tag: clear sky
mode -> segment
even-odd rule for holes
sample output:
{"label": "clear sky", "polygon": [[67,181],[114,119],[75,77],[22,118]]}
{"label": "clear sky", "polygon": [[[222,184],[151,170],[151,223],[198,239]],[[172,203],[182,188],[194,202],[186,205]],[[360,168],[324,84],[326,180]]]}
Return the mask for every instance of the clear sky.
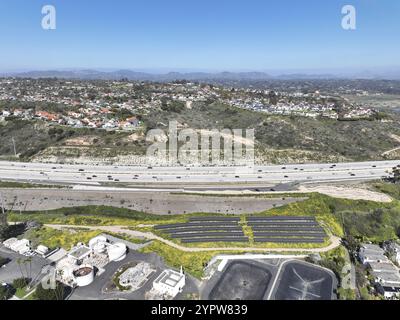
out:
{"label": "clear sky", "polygon": [[[394,66],[400,66],[400,0],[179,0],[0,0],[0,70],[75,68],[179,69],[202,70],[233,70],[312,69]],[[357,31],[346,31],[341,28],[341,8],[348,3],[357,8]],[[41,29],[42,5],[53,4],[57,10],[57,30],[48,31]]]}

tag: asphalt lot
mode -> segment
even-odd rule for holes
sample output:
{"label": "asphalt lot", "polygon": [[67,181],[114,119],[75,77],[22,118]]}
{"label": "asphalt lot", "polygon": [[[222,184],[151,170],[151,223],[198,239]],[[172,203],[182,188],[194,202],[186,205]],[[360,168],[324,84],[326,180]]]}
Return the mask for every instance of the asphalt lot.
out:
{"label": "asphalt lot", "polygon": [[[235,260],[228,262],[222,272],[217,271],[208,281],[201,283],[196,279],[187,274],[185,289],[174,299],[183,300],[198,297],[208,300],[331,300],[336,298],[334,290],[337,286],[337,281],[333,272],[315,265],[299,260],[271,259],[263,260]],[[107,265],[104,273],[96,277],[94,282],[89,286],[75,289],[69,299],[74,300],[144,300],[146,292],[150,290],[154,279],[164,270],[169,268],[157,254],[144,254],[134,251],[130,251],[125,260],[118,262],[112,262]],[[150,263],[156,270],[142,288],[133,292],[124,292],[109,290],[112,279],[118,269],[131,262],[139,262],[142,261]],[[0,246],[0,255],[11,260],[6,266],[0,269],[0,283],[6,282],[11,283],[14,279],[22,277],[20,265],[16,262],[24,257]],[[31,277],[40,279],[42,275],[41,271],[43,266],[48,265],[49,261],[35,255],[31,261],[30,271]],[[28,273],[29,265],[22,266],[25,277]]]}
{"label": "asphalt lot", "polygon": [[11,283],[14,279],[24,277],[31,276],[32,279],[41,278],[44,274],[42,276],[42,270],[43,266],[48,265],[49,261],[38,256],[31,257],[31,262],[24,264],[25,263],[18,264],[18,261],[22,261],[28,258],[13,252],[6,248],[2,245],[0,245],[0,256],[12,260],[0,269],[0,283]]}
{"label": "asphalt lot", "polygon": [[[88,286],[75,289],[69,300],[111,300],[115,299],[130,300],[145,300],[145,293],[152,288],[152,283],[161,272],[169,267],[165,265],[160,257],[155,254],[144,254],[133,251],[131,251],[127,254],[127,258],[122,261],[109,263],[105,268],[105,272],[99,276],[97,276],[92,284]],[[131,262],[140,262],[143,261],[151,264],[157,271],[153,273],[143,287],[134,292],[106,291],[106,288],[109,287],[114,275],[119,268]],[[198,295],[199,293],[197,284],[195,279],[187,275],[186,281],[186,285],[183,292],[178,295],[175,299],[179,300],[184,299],[189,295],[193,294]]]}

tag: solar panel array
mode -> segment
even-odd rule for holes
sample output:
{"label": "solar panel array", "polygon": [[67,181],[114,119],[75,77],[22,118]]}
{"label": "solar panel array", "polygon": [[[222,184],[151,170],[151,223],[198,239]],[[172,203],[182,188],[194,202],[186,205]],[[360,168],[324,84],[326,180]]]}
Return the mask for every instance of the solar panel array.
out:
{"label": "solar panel array", "polygon": [[[261,217],[256,217],[252,216],[247,218],[247,225],[251,227],[254,237],[254,243],[324,243],[326,236],[327,236],[324,230],[313,217],[295,216],[291,217],[285,216]],[[154,226],[155,229],[167,235],[173,239],[178,239],[183,243],[231,242],[247,242],[250,240],[245,235],[241,226],[239,225],[240,217],[218,217],[190,217],[188,222]]]}
{"label": "solar panel array", "polygon": [[174,239],[178,239],[183,243],[196,243],[219,242],[247,242],[250,240],[244,234],[242,227],[239,225],[240,219],[239,217],[222,217],[191,217],[187,223],[181,223],[155,226],[155,229],[168,235]]}
{"label": "solar panel array", "polygon": [[324,230],[313,217],[295,216],[291,217],[285,216],[275,216],[273,217],[247,217],[248,225],[252,227],[254,238],[254,242],[263,243],[323,243],[326,237],[326,234]]}

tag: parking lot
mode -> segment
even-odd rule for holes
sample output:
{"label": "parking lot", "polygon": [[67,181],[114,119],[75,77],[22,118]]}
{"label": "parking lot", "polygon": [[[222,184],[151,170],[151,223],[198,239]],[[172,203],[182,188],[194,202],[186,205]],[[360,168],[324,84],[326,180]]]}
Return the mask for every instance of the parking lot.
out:
{"label": "parking lot", "polygon": [[16,278],[27,277],[34,279],[38,278],[39,280],[42,276],[42,270],[43,266],[49,264],[49,261],[38,256],[33,256],[28,258],[17,253],[15,253],[1,245],[0,246],[0,254],[1,256],[10,260],[11,261],[1,268],[0,269],[0,283],[9,283]]}
{"label": "parking lot", "polygon": [[[105,269],[105,272],[96,278],[94,282],[88,286],[75,289],[69,300],[145,300],[146,292],[150,290],[153,282],[162,271],[162,270],[169,269],[158,255],[154,254],[142,254],[131,250],[123,261],[109,263]],[[118,269],[132,262],[138,263],[142,261],[146,262],[152,265],[156,271],[149,277],[147,282],[139,289],[133,292],[129,291],[124,291],[110,290],[114,276]],[[190,276],[186,274],[186,285],[182,293],[181,293],[174,299],[184,299],[190,295],[199,295],[197,281]]]}

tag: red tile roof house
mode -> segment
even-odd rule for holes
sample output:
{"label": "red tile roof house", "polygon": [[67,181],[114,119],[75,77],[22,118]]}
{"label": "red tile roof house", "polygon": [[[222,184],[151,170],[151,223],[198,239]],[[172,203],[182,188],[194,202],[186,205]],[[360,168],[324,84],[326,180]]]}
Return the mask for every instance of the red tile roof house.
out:
{"label": "red tile roof house", "polygon": [[58,116],[60,115],[50,113],[45,111],[39,111],[35,113],[35,116],[48,121],[58,121],[60,117]]}

